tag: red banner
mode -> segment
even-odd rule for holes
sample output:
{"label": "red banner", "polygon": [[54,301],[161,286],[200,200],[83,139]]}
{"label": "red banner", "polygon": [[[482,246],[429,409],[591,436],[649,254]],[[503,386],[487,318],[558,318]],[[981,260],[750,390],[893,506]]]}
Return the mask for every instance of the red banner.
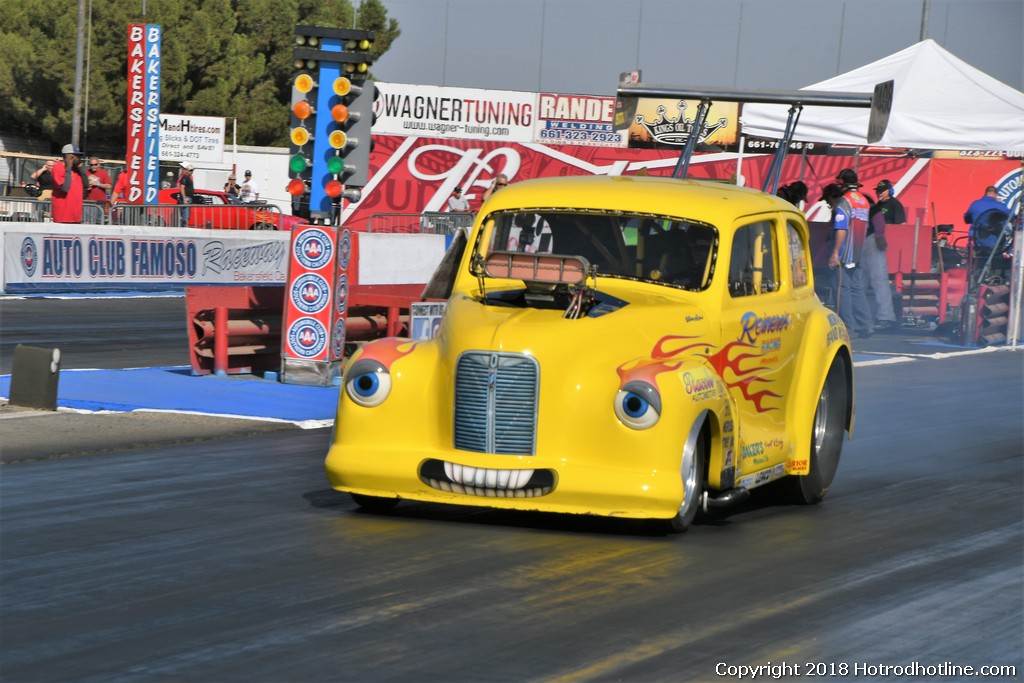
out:
{"label": "red banner", "polygon": [[[345,208],[343,222],[357,230],[365,229],[371,215],[447,210],[447,202],[456,186],[462,187],[473,211],[479,209],[484,191],[498,173],[505,173],[512,183],[533,178],[579,175],[671,175],[680,156],[676,150],[634,149],[512,143],[377,135],[370,166],[374,171],[361,202]],[[1020,162],[1002,159],[978,160],[912,158],[904,156],[809,156],[789,155],[784,162],[780,184],[801,180],[809,186],[808,205],[814,205],[825,185],[832,183],[841,169],[854,167],[866,192],[874,197],[874,188],[881,179],[891,180],[912,224],[919,220],[921,225],[953,224],[958,232],[967,232],[961,217],[971,201],[981,196],[986,185],[995,185],[1009,173],[1020,169]],[[690,160],[688,178],[729,181],[739,173],[745,186],[761,188],[772,159],[770,155],[747,156],[738,161],[735,154],[697,154]],[[811,211],[811,220],[824,220],[828,217]]]}

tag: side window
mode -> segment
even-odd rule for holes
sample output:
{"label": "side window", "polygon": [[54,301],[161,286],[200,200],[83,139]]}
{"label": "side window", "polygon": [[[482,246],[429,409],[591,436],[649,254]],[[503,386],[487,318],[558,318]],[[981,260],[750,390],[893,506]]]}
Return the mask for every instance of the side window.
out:
{"label": "side window", "polygon": [[729,270],[729,290],[732,297],[748,296],[777,291],[780,286],[776,278],[777,270],[777,257],[772,236],[772,224],[768,221],[760,221],[737,229],[733,242]]}
{"label": "side window", "polygon": [[808,283],[808,265],[809,261],[808,257],[807,248],[801,239],[799,231],[796,225],[793,221],[787,221],[787,238],[789,250],[789,256],[794,288],[805,287]]}

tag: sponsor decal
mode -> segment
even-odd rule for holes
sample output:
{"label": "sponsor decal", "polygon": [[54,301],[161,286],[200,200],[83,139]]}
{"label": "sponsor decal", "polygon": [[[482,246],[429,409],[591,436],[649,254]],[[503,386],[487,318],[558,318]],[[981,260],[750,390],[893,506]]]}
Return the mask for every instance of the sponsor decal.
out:
{"label": "sponsor decal", "polygon": [[[660,144],[683,146],[694,130],[695,118],[685,118],[685,111],[688,103],[684,100],[679,100],[676,105],[679,114],[672,118],[664,105],[658,105],[656,118],[649,120],[642,114],[638,114],[635,118],[635,123],[639,124],[646,132],[646,136]],[[728,124],[728,120],[724,117],[720,117],[716,123],[706,120],[698,136],[697,142],[705,142],[719,130],[725,128]]]}
{"label": "sponsor decal", "polygon": [[332,243],[328,234],[320,229],[313,228],[304,230],[302,234],[295,240],[295,257],[302,266],[310,270],[316,270],[322,268],[330,261],[333,251]]}
{"label": "sponsor decal", "polygon": [[280,241],[274,241],[233,248],[228,247],[218,240],[207,242],[203,249],[203,275],[208,272],[219,273],[235,270],[253,269],[263,267],[272,267],[278,270],[283,269],[287,248],[286,244]]}
{"label": "sponsor decal", "polygon": [[336,310],[338,315],[344,315],[347,308],[347,301],[349,290],[347,279],[347,277],[344,273],[339,275],[337,283],[336,294]]}
{"label": "sponsor decal", "polygon": [[346,335],[346,322],[344,318],[338,318],[335,322],[332,337],[332,353],[334,358],[339,359],[343,357],[344,346]]}
{"label": "sponsor decal", "polygon": [[759,316],[753,312],[746,312],[741,319],[741,331],[738,341],[746,341],[750,343],[756,343],[756,338],[762,335],[783,332],[792,325],[792,316],[788,313],[780,315],[769,315]]}
{"label": "sponsor decal", "polygon": [[688,371],[683,374],[682,379],[686,393],[691,396],[693,401],[705,400],[714,397],[718,392],[718,385],[714,377],[706,373],[696,373]]}
{"label": "sponsor decal", "polygon": [[839,341],[843,341],[849,344],[849,334],[847,329],[837,314],[829,312],[827,319],[830,327],[826,340],[826,347],[830,346]]}
{"label": "sponsor decal", "polygon": [[323,310],[329,305],[330,287],[325,278],[315,273],[306,273],[295,279],[291,286],[290,293],[292,304],[303,313],[314,314]]}
{"label": "sponsor decal", "polygon": [[23,270],[28,277],[34,276],[36,270],[38,253],[33,238],[29,236],[24,238],[20,252],[20,258]]}
{"label": "sponsor decal", "polygon": [[780,463],[773,467],[762,470],[754,474],[743,477],[739,480],[739,486],[745,488],[754,488],[768,483],[785,475],[785,469],[784,464]]}
{"label": "sponsor decal", "polygon": [[1011,215],[1015,215],[1021,203],[1022,189],[1022,180],[1024,180],[1024,169],[1018,168],[1006,174],[994,183],[997,190],[998,199],[1002,202],[1010,209]]}
{"label": "sponsor decal", "polygon": [[703,316],[699,314],[693,315],[685,315],[685,322],[694,322],[703,320]]}
{"label": "sponsor decal", "polygon": [[345,229],[342,233],[339,245],[339,270],[344,271],[348,269],[351,255],[351,238],[349,230]]}
{"label": "sponsor decal", "polygon": [[137,278],[156,278],[195,279],[198,268],[198,258],[197,247],[194,241],[177,239],[155,240],[132,239],[126,243],[122,238],[91,237],[87,240],[77,237],[47,236],[42,238],[42,254],[34,255],[33,264],[39,260],[40,276],[45,279],[80,279],[86,276],[99,279],[132,277]]}
{"label": "sponsor decal", "polygon": [[614,123],[615,98],[543,93],[538,96],[537,142],[553,144],[611,145],[620,146],[625,142],[623,132],[616,131]]}
{"label": "sponsor decal", "polygon": [[804,474],[809,472],[809,460],[804,459],[800,460],[787,461],[786,465],[786,473],[791,474]]}
{"label": "sponsor decal", "polygon": [[289,328],[287,334],[289,349],[297,356],[304,358],[312,358],[321,354],[326,345],[327,334],[322,323],[314,318],[304,317],[295,321]]}

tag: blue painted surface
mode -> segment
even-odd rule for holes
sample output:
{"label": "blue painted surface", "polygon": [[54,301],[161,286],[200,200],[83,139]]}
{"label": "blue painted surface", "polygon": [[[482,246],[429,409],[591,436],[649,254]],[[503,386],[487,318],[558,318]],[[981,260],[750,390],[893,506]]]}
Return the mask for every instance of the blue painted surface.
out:
{"label": "blue painted surface", "polygon": [[[296,421],[333,419],[338,399],[339,387],[316,387],[285,384],[252,376],[193,376],[187,367],[116,370],[61,370],[58,387],[58,406],[86,410],[129,411],[139,409],[167,410],[278,419]],[[9,396],[11,375],[2,375],[0,379],[0,395]]]}

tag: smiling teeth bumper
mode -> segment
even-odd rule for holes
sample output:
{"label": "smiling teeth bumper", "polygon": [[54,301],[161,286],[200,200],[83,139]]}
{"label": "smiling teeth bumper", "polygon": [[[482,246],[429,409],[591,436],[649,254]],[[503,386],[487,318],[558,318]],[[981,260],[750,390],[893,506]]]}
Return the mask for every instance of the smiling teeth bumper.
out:
{"label": "smiling teeth bumper", "polygon": [[471,467],[450,462],[431,459],[424,462],[420,470],[420,480],[432,488],[452,493],[495,498],[533,498],[546,495],[554,489],[554,474],[549,470],[519,469],[498,469]]}

